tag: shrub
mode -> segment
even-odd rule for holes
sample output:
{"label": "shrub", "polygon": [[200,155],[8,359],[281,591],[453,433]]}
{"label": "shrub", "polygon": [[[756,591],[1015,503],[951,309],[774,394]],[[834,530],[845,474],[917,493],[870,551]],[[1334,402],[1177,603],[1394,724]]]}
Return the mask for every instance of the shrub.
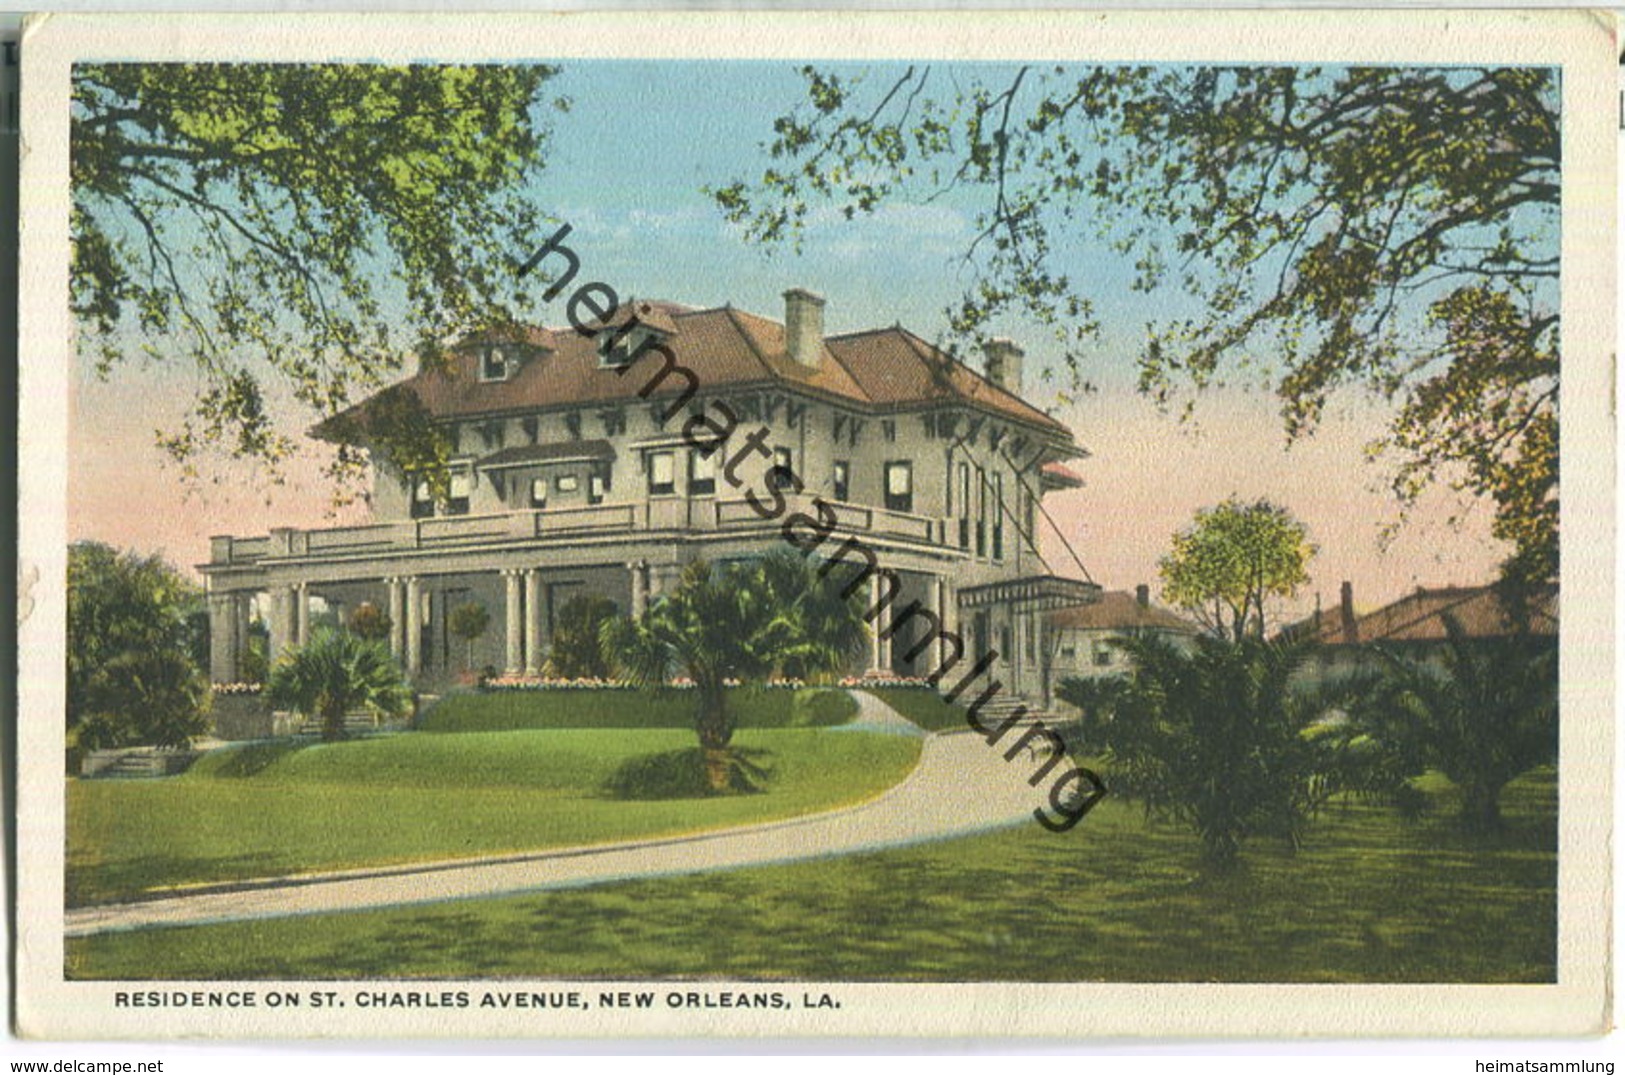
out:
{"label": "shrub", "polygon": [[[705,752],[698,746],[632,758],[622,764],[605,783],[605,793],[612,798],[628,800],[665,800],[709,797],[717,792],[709,778]],[[771,775],[770,770],[755,761],[768,752],[735,747],[730,751],[729,790],[741,793],[759,791],[761,781]]]}
{"label": "shrub", "polygon": [[1294,689],[1291,680],[1303,659],[1305,647],[1270,644],[1249,638],[1234,643],[1203,636],[1189,653],[1163,639],[1119,639],[1112,642],[1131,656],[1135,669],[1120,689],[1093,712],[1085,738],[1105,747],[1114,792],[1142,801],[1148,812],[1190,824],[1201,841],[1203,866],[1220,872],[1233,866],[1243,842],[1256,835],[1276,836],[1296,848],[1303,826],[1328,797],[1344,788],[1348,738],[1321,718],[1325,709],[1317,696]]}
{"label": "shrub", "polygon": [[370,602],[362,602],[352,611],[348,624],[350,631],[359,637],[371,641],[381,641],[389,638],[393,625],[391,617],[377,606]]}
{"label": "shrub", "polygon": [[552,676],[562,679],[608,679],[613,671],[604,654],[601,639],[602,625],[617,614],[617,606],[608,599],[586,595],[578,595],[567,600],[560,610],[549,663]]}
{"label": "shrub", "polygon": [[825,727],[843,724],[851,721],[858,711],[858,704],[844,691],[810,688],[795,691],[792,702],[790,724],[797,727]]}

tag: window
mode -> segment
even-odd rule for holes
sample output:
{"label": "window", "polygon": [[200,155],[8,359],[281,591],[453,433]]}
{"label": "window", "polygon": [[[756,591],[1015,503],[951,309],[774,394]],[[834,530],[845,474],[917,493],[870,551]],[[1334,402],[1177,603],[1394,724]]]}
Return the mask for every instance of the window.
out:
{"label": "window", "polygon": [[984,469],[979,466],[975,468],[975,501],[976,505],[975,552],[976,557],[985,557],[987,553],[986,542],[987,487]]}
{"label": "window", "polygon": [[1011,644],[1012,640],[1011,630],[1008,624],[1002,624],[999,629],[999,651],[1007,661],[1013,661],[1014,657],[1013,649]]}
{"label": "window", "polygon": [[1107,644],[1098,643],[1094,645],[1093,656],[1094,665],[1102,667],[1111,666],[1113,659],[1112,650]]}
{"label": "window", "polygon": [[470,500],[474,482],[474,478],[471,465],[467,463],[461,463],[450,466],[450,492],[446,512],[450,515],[468,514],[470,508]]}
{"label": "window", "polygon": [[769,487],[776,489],[794,488],[796,480],[793,464],[793,454],[790,448],[776,447],[773,456],[774,462],[767,475]]}
{"label": "window", "polygon": [[666,451],[651,453],[648,457],[648,495],[669,495],[675,492],[675,461],[673,452]]}
{"label": "window", "polygon": [[618,327],[604,330],[600,336],[597,345],[600,368],[617,369],[626,366],[648,338],[647,333],[631,332],[626,324]]}
{"label": "window", "polygon": [[508,368],[506,356],[500,347],[488,346],[482,350],[481,357],[480,377],[483,382],[502,381],[507,378]]}
{"label": "window", "polygon": [[690,496],[704,496],[714,494],[716,486],[715,477],[715,450],[708,453],[696,449],[690,451],[688,462],[688,476],[687,491]]}
{"label": "window", "polygon": [[1065,646],[1060,649],[1060,655],[1064,661],[1073,661],[1076,657],[1076,648],[1073,646]]}
{"label": "window", "polygon": [[908,461],[891,461],[885,465],[885,506],[888,510],[908,512],[913,511],[912,486],[912,463]]}
{"label": "window", "polygon": [[962,549],[970,549],[970,531],[969,522],[971,499],[971,484],[969,463],[962,461],[958,464],[959,484],[959,495],[957,499],[957,505],[959,517],[959,544]]}
{"label": "window", "polygon": [[834,462],[833,469],[833,495],[835,500],[843,502],[849,500],[849,465],[847,461],[842,460]]}
{"label": "window", "polygon": [[410,513],[411,518],[416,519],[434,516],[434,500],[429,481],[414,479],[412,483],[413,491]]}
{"label": "window", "polygon": [[546,478],[537,478],[532,480],[531,485],[530,500],[533,509],[543,509],[547,508],[548,492],[548,484]]}
{"label": "window", "polygon": [[608,490],[608,476],[604,474],[594,474],[589,477],[588,503],[594,505],[602,503]]}
{"label": "window", "polygon": [[572,493],[578,491],[579,487],[579,477],[575,475],[563,475],[555,478],[555,491],[562,493]]}
{"label": "window", "polygon": [[1003,560],[1004,510],[1002,473],[996,472],[992,476],[993,480],[992,558],[996,560]]}

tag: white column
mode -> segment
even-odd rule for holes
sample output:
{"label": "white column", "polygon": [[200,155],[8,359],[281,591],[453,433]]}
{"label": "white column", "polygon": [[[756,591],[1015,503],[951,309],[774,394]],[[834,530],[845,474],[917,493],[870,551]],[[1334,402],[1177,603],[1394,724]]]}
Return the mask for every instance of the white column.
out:
{"label": "white column", "polygon": [[235,650],[234,594],[212,593],[208,597],[209,629],[210,633],[210,675],[213,682],[220,683],[235,682],[237,674]]}
{"label": "white column", "polygon": [[543,663],[542,644],[542,596],[541,571],[533,567],[524,573],[525,605],[525,628],[524,637],[525,659],[525,672],[530,675],[540,675]]}
{"label": "white column", "polygon": [[232,616],[233,620],[231,665],[233,681],[241,681],[245,659],[249,651],[251,635],[252,595],[245,593],[232,595]]}
{"label": "white column", "polygon": [[888,593],[887,580],[883,573],[877,570],[869,575],[869,598],[864,615],[874,615],[869,623],[870,635],[870,674],[889,674],[891,670],[891,639],[882,636],[891,623],[889,606],[882,608],[882,602],[885,596],[883,589]]}
{"label": "white column", "polygon": [[507,570],[503,572],[506,585],[506,661],[505,674],[518,676],[524,670],[523,601],[523,580],[518,570]]}
{"label": "white column", "polygon": [[303,646],[309,642],[309,611],[310,607],[308,585],[303,582],[293,587],[292,594],[294,605],[293,625],[294,645]]}
{"label": "white column", "polygon": [[420,578],[412,577],[405,580],[404,648],[407,675],[416,675],[421,669],[422,592]]}
{"label": "white column", "polygon": [[405,633],[405,606],[406,602],[404,581],[396,577],[385,579],[388,587],[388,616],[390,621],[389,638],[391,653],[399,660],[403,658]]}
{"label": "white column", "polygon": [[929,662],[928,675],[940,668],[947,657],[948,648],[942,632],[947,630],[946,595],[946,582],[941,576],[931,576],[927,582],[926,609],[936,617],[938,629],[932,638],[931,643],[926,655]]}
{"label": "white column", "polygon": [[634,561],[627,565],[631,574],[631,616],[640,617],[647,611],[649,594],[648,579],[648,565],[642,561]]}
{"label": "white column", "polygon": [[1045,618],[1042,612],[1033,612],[1034,653],[1033,662],[1035,673],[1035,683],[1040,705],[1047,709],[1050,704],[1050,679],[1047,666],[1049,654],[1045,632]]}
{"label": "white column", "polygon": [[293,605],[293,595],[291,589],[285,586],[279,586],[270,590],[271,614],[268,661],[273,665],[294,642]]}
{"label": "white column", "polygon": [[1026,687],[1026,660],[1025,616],[1016,610],[1016,606],[1012,603],[1009,614],[1012,631],[1012,645],[1013,653],[1011,662],[1012,690],[1015,694],[1024,694]]}

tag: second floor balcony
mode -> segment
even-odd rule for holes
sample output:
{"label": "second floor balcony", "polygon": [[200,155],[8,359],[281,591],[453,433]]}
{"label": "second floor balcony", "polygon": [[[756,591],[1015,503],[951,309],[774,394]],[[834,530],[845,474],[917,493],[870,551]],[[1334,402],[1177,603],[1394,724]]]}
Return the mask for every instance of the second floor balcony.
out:
{"label": "second floor balcony", "polygon": [[[310,529],[276,529],[266,536],[213,536],[208,568],[238,567],[285,560],[319,559],[420,550],[444,550],[486,546],[563,543],[593,538],[680,537],[732,536],[753,531],[776,532],[784,520],[800,512],[816,520],[818,513],[811,496],[785,495],[784,513],[767,519],[745,499],[667,498],[485,514],[433,517],[363,525]],[[823,500],[836,518],[838,533],[937,548],[949,540],[949,521],[885,508]]]}

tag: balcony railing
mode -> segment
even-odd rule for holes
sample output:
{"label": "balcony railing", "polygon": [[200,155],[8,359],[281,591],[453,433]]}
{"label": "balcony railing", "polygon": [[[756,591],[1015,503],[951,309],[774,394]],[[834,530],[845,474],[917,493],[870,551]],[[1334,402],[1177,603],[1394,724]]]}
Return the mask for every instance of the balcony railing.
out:
{"label": "balcony railing", "polygon": [[[279,529],[266,536],[246,537],[218,536],[211,539],[211,566],[251,565],[267,559],[325,558],[360,554],[550,541],[588,536],[666,532],[723,533],[778,526],[777,520],[765,519],[745,500],[658,498],[653,500],[463,516],[446,516],[367,525],[305,530]],[[824,501],[835,514],[840,532],[865,533],[936,546],[943,530],[936,519],[876,507]],[[783,517],[799,512],[818,518],[811,496],[787,496]]]}

